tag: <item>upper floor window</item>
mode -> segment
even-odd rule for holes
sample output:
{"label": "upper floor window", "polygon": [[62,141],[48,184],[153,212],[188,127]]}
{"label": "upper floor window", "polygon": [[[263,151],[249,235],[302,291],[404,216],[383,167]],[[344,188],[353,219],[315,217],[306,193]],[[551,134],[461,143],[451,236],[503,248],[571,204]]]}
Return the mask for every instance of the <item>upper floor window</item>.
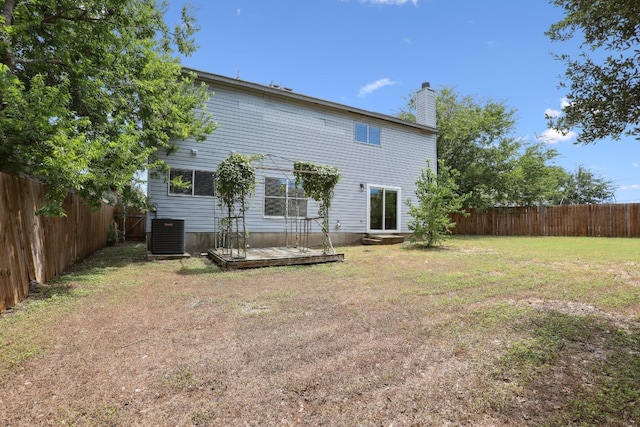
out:
{"label": "upper floor window", "polygon": [[354,137],[355,141],[375,145],[381,145],[381,129],[364,123],[356,122],[354,129]]}
{"label": "upper floor window", "polygon": [[265,177],[264,216],[295,217],[307,217],[307,200],[304,195],[304,191],[300,188],[296,188],[295,182],[284,178],[279,178]]}
{"label": "upper floor window", "polygon": [[[209,171],[205,171],[182,169],[171,169],[169,176],[169,194],[176,195],[207,196],[211,197],[214,196],[214,185],[213,172]],[[176,180],[182,181],[182,185],[175,185]]]}

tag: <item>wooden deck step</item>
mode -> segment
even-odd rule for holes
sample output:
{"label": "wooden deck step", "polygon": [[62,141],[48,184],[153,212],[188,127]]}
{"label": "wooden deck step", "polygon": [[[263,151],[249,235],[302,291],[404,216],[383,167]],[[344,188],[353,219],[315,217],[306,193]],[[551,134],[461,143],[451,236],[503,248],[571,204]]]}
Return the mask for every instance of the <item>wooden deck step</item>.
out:
{"label": "wooden deck step", "polygon": [[403,243],[405,238],[400,235],[369,235],[362,239],[362,245],[389,245]]}
{"label": "wooden deck step", "polygon": [[374,239],[369,237],[364,237],[362,240],[362,244],[365,245],[378,245],[382,244],[382,240],[378,239]]}

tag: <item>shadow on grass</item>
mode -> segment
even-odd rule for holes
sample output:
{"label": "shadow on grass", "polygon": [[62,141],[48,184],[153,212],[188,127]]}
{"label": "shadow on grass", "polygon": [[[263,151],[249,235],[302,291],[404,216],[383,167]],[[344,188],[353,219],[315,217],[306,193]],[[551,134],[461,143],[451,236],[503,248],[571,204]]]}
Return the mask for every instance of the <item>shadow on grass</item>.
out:
{"label": "shadow on grass", "polygon": [[43,303],[49,300],[59,301],[84,295],[86,291],[79,290],[74,284],[79,282],[90,284],[100,283],[110,271],[132,264],[146,262],[146,245],[139,243],[128,243],[103,248],[85,259],[69,267],[59,276],[53,277],[45,284],[30,284],[29,296],[25,303]]}
{"label": "shadow on grass", "polygon": [[147,249],[145,243],[126,243],[113,246],[108,246],[98,251],[84,260],[74,265],[70,270],[105,267],[115,268],[137,263],[142,263],[146,262]]}
{"label": "shadow on grass", "polygon": [[118,245],[105,247],[83,260],[71,266],[60,275],[50,280],[49,284],[45,287],[51,289],[51,293],[55,289],[67,287],[73,282],[83,282],[90,283],[95,282],[106,276],[108,272],[133,264],[146,263],[146,245],[141,243],[127,243]]}
{"label": "shadow on grass", "polygon": [[513,343],[500,359],[495,379],[501,382],[518,384],[523,388],[516,401],[500,402],[496,405],[504,415],[528,414],[530,421],[539,421],[545,425],[630,425],[640,419],[640,327],[636,325],[622,326],[619,322],[592,315],[576,315],[551,311],[538,314],[520,326],[524,330],[529,332],[529,337]]}
{"label": "shadow on grass", "polygon": [[220,267],[217,264],[207,257],[200,257],[198,258],[192,258],[185,261],[180,261],[181,267],[177,272],[176,270],[176,274],[187,276],[204,275],[209,275],[221,273],[222,271]]}
{"label": "shadow on grass", "polygon": [[408,251],[432,252],[444,252],[453,250],[453,248],[445,245],[441,245],[427,246],[426,244],[418,243],[409,243],[402,246],[402,249]]}
{"label": "shadow on grass", "polygon": [[38,285],[35,289],[31,288],[29,294],[29,299],[34,300],[42,300],[53,299],[70,296],[72,292],[72,286],[68,284],[61,284],[56,283],[48,285]]}
{"label": "shadow on grass", "polygon": [[202,275],[210,275],[215,274],[222,273],[222,271],[219,267],[212,263],[212,266],[194,267],[183,267],[175,272],[178,274],[187,276]]}

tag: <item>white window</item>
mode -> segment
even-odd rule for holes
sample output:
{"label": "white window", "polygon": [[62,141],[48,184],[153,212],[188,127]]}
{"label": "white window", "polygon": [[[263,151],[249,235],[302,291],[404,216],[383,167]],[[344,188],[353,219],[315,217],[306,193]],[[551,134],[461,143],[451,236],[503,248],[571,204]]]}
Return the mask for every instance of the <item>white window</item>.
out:
{"label": "white window", "polygon": [[354,128],[354,141],[375,145],[381,145],[381,129],[364,123],[356,122]]}
{"label": "white window", "polygon": [[[214,197],[214,183],[213,172],[209,171],[192,170],[184,169],[171,169],[169,176],[169,195],[180,195],[203,196]],[[182,182],[182,185],[175,185],[176,181]]]}
{"label": "white window", "polygon": [[295,182],[284,178],[279,178],[265,177],[264,216],[289,217],[307,217],[307,200],[304,195],[304,191],[300,188],[296,188]]}

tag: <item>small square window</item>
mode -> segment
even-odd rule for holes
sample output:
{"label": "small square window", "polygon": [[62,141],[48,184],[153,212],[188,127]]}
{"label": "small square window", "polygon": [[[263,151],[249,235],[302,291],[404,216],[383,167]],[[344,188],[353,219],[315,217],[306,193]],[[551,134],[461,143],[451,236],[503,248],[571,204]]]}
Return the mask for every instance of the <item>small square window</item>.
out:
{"label": "small square window", "polygon": [[381,129],[377,127],[370,126],[364,123],[360,123],[356,122],[354,129],[354,141],[375,145],[381,145]]}
{"label": "small square window", "polygon": [[304,195],[304,191],[300,188],[296,188],[295,181],[291,181],[284,178],[277,178],[265,177],[265,184],[264,216],[295,217],[307,217],[307,200]]}
{"label": "small square window", "polygon": [[[190,170],[182,169],[171,169],[169,175],[169,194],[176,195],[207,196],[211,197],[214,196],[214,183],[213,172],[209,171]],[[182,181],[182,185],[175,185],[176,180]]]}

